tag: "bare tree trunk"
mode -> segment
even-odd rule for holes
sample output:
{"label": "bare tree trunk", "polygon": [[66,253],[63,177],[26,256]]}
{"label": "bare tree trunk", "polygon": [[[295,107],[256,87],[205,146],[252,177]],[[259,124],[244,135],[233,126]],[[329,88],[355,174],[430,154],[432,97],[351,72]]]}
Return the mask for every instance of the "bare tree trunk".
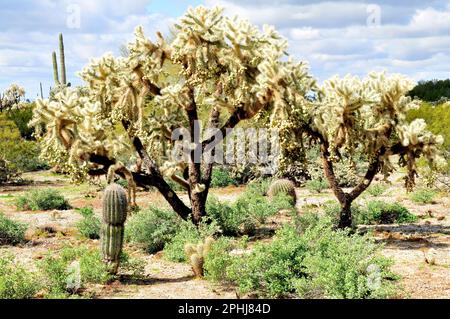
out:
{"label": "bare tree trunk", "polygon": [[341,204],[341,208],[340,217],[339,221],[338,228],[343,229],[352,227],[352,219],[351,206],[352,202],[348,200],[346,202],[342,203]]}

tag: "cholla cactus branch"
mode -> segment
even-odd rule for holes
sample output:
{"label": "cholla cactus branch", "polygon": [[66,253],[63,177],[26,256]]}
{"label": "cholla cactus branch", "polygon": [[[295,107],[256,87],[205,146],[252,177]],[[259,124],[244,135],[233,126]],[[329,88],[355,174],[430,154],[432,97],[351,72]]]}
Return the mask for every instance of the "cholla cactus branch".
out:
{"label": "cholla cactus branch", "polygon": [[[443,140],[441,136],[435,136],[426,130],[426,123],[421,119],[408,124],[405,119],[407,111],[417,107],[417,102],[406,96],[414,86],[413,82],[400,75],[387,75],[383,73],[372,73],[364,79],[347,75],[343,78],[335,77],[327,81],[317,91],[315,99],[310,101],[284,103],[279,112],[287,114],[296,120],[288,125],[283,121],[272,120],[271,124],[284,130],[287,126],[290,132],[301,131],[308,137],[320,144],[325,175],[332,189],[342,206],[340,227],[351,227],[351,204],[370,184],[377,173],[381,172],[387,177],[394,169],[391,159],[392,155],[399,155],[399,165],[407,168],[405,187],[409,190],[413,187],[416,174],[416,159],[422,156],[427,158],[431,166],[436,166],[443,161],[439,155],[439,147]],[[360,154],[367,158],[367,170],[360,183],[351,191],[347,193],[340,188],[334,172],[333,164],[347,157],[351,159],[355,154]],[[292,147],[286,142],[285,148]]]}
{"label": "cholla cactus branch", "polygon": [[[203,114],[210,114],[210,122],[214,114],[221,114],[224,119],[223,124],[217,119],[215,125],[220,129],[224,137],[242,121],[252,118],[264,111],[274,111],[272,118],[275,122],[286,105],[304,103],[306,95],[315,84],[305,63],[298,63],[287,57],[287,41],[272,28],[265,26],[262,31],[243,19],[225,17],[221,8],[208,9],[200,6],[189,10],[177,23],[174,39],[170,43],[158,32],[154,41],[146,36],[142,27],[136,27],[135,38],[128,46],[128,57],[117,57],[108,54],[93,60],[78,74],[86,85],[78,88],[61,87],[50,100],[38,100],[32,123],[42,144],[42,157],[72,175],[75,180],[79,181],[92,175],[107,174],[111,166],[116,165],[119,156],[127,155],[142,160],[142,169],[138,172],[126,167],[138,185],[155,186],[180,216],[186,219],[190,214],[197,224],[205,214],[206,200],[208,195],[212,166],[195,163],[177,163],[171,155],[176,143],[170,139],[174,129],[187,126],[192,132],[194,123]],[[179,180],[188,191],[191,207],[185,205],[164,179],[179,176]],[[207,152],[213,148],[212,139],[207,139],[195,146]],[[125,176],[126,170],[115,170],[116,174]],[[45,131],[40,131],[41,124],[45,124]],[[218,112],[207,112],[216,107]],[[213,143],[220,143],[221,139],[215,139]]]}

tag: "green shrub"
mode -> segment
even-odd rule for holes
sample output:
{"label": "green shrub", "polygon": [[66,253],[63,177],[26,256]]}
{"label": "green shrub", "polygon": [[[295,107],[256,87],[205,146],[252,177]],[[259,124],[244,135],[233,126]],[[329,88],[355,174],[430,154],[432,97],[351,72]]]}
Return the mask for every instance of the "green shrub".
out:
{"label": "green shrub", "polygon": [[371,186],[367,189],[367,191],[368,193],[373,196],[376,197],[383,195],[387,189],[386,186],[385,186],[381,184],[375,184]]}
{"label": "green shrub", "polygon": [[279,211],[278,206],[272,205],[269,201],[267,197],[257,196],[248,196],[245,194],[236,200],[233,206],[233,211],[234,209],[236,215],[249,216],[247,217],[253,220],[254,219],[256,223],[264,224],[267,218],[274,215]]}
{"label": "green shrub", "polygon": [[34,211],[41,210],[47,211],[48,210],[67,210],[71,208],[68,202],[58,191],[50,189],[46,189],[44,190],[34,190],[20,196],[16,199],[16,203],[17,209],[22,210],[30,210]]}
{"label": "green shrub", "polygon": [[285,194],[281,194],[271,201],[266,197],[259,194],[253,189],[248,189],[233,203],[221,202],[215,196],[210,196],[207,201],[206,210],[208,214],[220,227],[224,235],[229,236],[245,235],[253,233],[258,225],[266,222],[267,218],[276,215],[280,210],[287,209],[294,209],[292,198]]}
{"label": "green shrub", "polygon": [[14,221],[8,218],[2,213],[0,213],[0,245],[16,245],[25,242],[25,233],[27,229],[27,225],[25,224]]}
{"label": "green shrub", "polygon": [[30,299],[34,297],[40,289],[40,283],[36,275],[28,271],[21,265],[14,261],[14,256],[2,256],[0,259],[0,299]]}
{"label": "green shrub", "polygon": [[314,179],[316,180],[310,180],[305,183],[305,186],[309,191],[314,192],[321,193],[321,192],[329,187],[327,182],[324,180],[318,179]]}
{"label": "green shrub", "polygon": [[226,187],[232,185],[237,186],[238,184],[236,180],[231,177],[230,172],[226,169],[222,167],[218,167],[220,168],[214,168],[212,174],[211,183],[211,187],[216,188]]}
{"label": "green shrub", "polygon": [[311,211],[307,210],[309,211],[305,211],[302,215],[295,216],[294,220],[295,226],[298,232],[300,233],[304,233],[308,228],[313,227],[314,227],[319,223],[320,219],[319,215],[317,212]]}
{"label": "green shrub", "polygon": [[231,266],[233,262],[233,257],[229,254],[233,247],[232,241],[225,237],[221,237],[215,241],[214,241],[209,252],[206,257],[203,265],[205,274],[205,278],[217,282],[226,281],[228,280],[226,272],[227,268]]}
{"label": "green shrub", "polygon": [[357,224],[378,224],[409,223],[417,221],[417,217],[410,213],[408,209],[400,204],[396,203],[388,203],[381,201],[370,201],[365,208],[361,209],[355,216]]}
{"label": "green shrub", "polygon": [[80,234],[86,238],[91,239],[100,239],[101,220],[95,216],[93,208],[89,207],[84,207],[86,208],[77,209],[79,213],[83,216],[83,219],[77,223],[77,228]]}
{"label": "green shrub", "polygon": [[[360,225],[388,224],[399,223],[408,223],[417,221],[417,217],[409,212],[407,208],[397,203],[388,203],[381,201],[370,201],[365,206],[354,203],[351,208],[353,221],[353,227]],[[339,216],[341,209],[340,205],[335,201],[329,201],[324,204],[323,208],[326,216],[332,221],[333,225],[337,225],[339,221]]]}
{"label": "green shrub", "polygon": [[2,154],[2,158],[6,160],[11,170],[22,172],[27,171],[33,171],[46,168],[48,167],[43,161],[39,159],[40,151],[40,145],[35,141],[30,141],[22,139],[19,131],[13,121],[7,119],[4,115],[0,114],[0,154]]}
{"label": "green shrub", "polygon": [[272,185],[273,179],[271,178],[263,178],[265,179],[261,179],[253,181],[248,184],[246,188],[246,192],[249,193],[256,194],[260,196],[266,196],[270,187],[271,183]]}
{"label": "green shrub", "polygon": [[131,276],[137,278],[139,278],[143,276],[145,272],[145,268],[146,264],[145,260],[141,259],[142,258],[131,257],[130,255],[123,251],[120,256],[120,268],[121,272],[126,273]]}
{"label": "green shrub", "polygon": [[246,231],[247,230],[252,231],[255,227],[255,222],[253,219],[249,218],[249,214],[245,211],[244,214],[239,214],[232,204],[226,202],[222,202],[218,200],[215,196],[209,196],[206,206],[206,210],[208,214],[220,227],[224,235],[234,236]]}
{"label": "green shrub", "polygon": [[419,189],[411,194],[410,197],[413,202],[421,204],[432,204],[434,199],[437,194],[436,192],[431,189]]}
{"label": "green shrub", "polygon": [[395,293],[395,287],[392,281],[399,278],[388,269],[394,263],[382,256],[380,252],[380,246],[366,236],[350,235],[348,231],[334,231],[327,225],[319,223],[315,228],[309,228],[305,233],[303,239],[308,241],[308,248],[302,259],[302,274],[292,281],[295,291],[299,297],[304,298],[362,299],[383,298],[392,297]]}
{"label": "green shrub", "polygon": [[[102,260],[100,252],[96,249],[90,249],[82,247],[72,248],[74,247],[65,247],[57,256],[50,254],[43,259],[38,265],[44,278],[45,287],[47,292],[47,298],[64,298],[71,294],[76,292],[87,284],[105,284],[113,278],[108,271],[108,266]],[[79,270],[79,277],[75,274],[72,267]]]}
{"label": "green shrub", "polygon": [[[391,281],[396,278],[389,270],[390,262],[381,256],[379,251],[380,247],[368,238],[357,235],[351,235],[346,231],[333,231],[331,221],[325,218],[313,227],[309,227],[303,234],[299,234],[294,227],[289,225],[278,231],[273,241],[268,244],[257,244],[250,254],[234,258],[231,264],[226,270],[226,277],[237,285],[241,293],[256,292],[259,296],[268,297],[282,297],[297,296],[311,298],[383,298],[391,296],[395,291]],[[371,268],[377,268],[375,281]]]}
{"label": "green shrub", "polygon": [[128,242],[142,245],[148,253],[154,253],[163,249],[166,243],[168,243],[176,233],[182,220],[171,210],[152,207],[147,210],[138,212],[130,217],[127,222],[125,229],[125,237]]}
{"label": "green shrub", "polygon": [[3,184],[14,182],[20,180],[20,173],[15,168],[11,166],[10,162],[2,158],[0,158],[0,185]]}
{"label": "green shrub", "polygon": [[201,223],[198,228],[189,221],[182,221],[178,228],[176,233],[164,247],[164,256],[167,260],[177,262],[185,262],[186,258],[184,250],[184,246],[189,243],[195,244],[204,239],[211,236],[220,231],[218,225],[214,222],[206,221]]}
{"label": "green shrub", "polygon": [[32,140],[33,138],[34,128],[27,126],[33,117],[33,113],[34,103],[28,103],[27,105],[23,105],[19,108],[10,110],[6,113],[6,119],[13,121],[16,126],[20,132],[21,138],[28,140]]}

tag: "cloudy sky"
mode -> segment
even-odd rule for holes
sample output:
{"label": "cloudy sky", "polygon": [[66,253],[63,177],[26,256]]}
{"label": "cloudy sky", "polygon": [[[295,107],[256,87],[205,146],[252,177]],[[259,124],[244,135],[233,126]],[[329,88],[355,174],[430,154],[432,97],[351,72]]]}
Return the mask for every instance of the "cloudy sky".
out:
{"label": "cloudy sky", "polygon": [[442,79],[450,77],[450,0],[429,1],[423,0],[400,1],[376,0],[361,1],[353,0],[330,1],[286,0],[273,1],[265,0],[238,1],[233,0],[2,0],[0,6],[0,92],[11,83],[17,83],[26,88],[28,98],[35,98],[39,90],[39,82],[43,83],[45,96],[52,84],[51,52],[58,49],[58,33],[64,33],[68,74],[69,81],[75,84],[81,84],[75,75],[91,58],[99,56],[108,51],[118,55],[120,46],[131,39],[135,25],[144,25],[147,35],[152,37],[157,29],[164,33],[189,6],[204,5],[225,7],[227,16],[240,15],[260,26],[267,24],[274,25],[289,41],[291,54],[298,59],[310,61],[312,74],[322,81],[336,74],[344,75],[348,73],[363,75],[373,69],[406,74],[416,80],[437,78]]}

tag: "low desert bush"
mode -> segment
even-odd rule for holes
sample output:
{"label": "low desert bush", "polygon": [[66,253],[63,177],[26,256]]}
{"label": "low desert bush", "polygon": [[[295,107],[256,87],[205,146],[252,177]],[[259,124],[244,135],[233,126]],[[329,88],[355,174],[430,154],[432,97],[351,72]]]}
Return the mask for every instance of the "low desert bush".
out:
{"label": "low desert bush", "polygon": [[248,212],[244,212],[244,214],[240,214],[235,208],[232,203],[224,202],[219,201],[215,196],[209,196],[206,207],[208,214],[213,220],[217,222],[222,231],[224,235],[229,236],[234,236],[238,235],[242,233],[250,233],[255,229],[256,225],[256,220],[250,217],[250,215]]}
{"label": "low desert bush", "polygon": [[[405,223],[409,223],[417,221],[417,217],[411,213],[410,213],[408,209],[400,204],[396,203],[388,203],[381,201],[370,201],[365,205],[361,205],[355,202],[352,207],[353,226],[363,225],[392,224],[396,223],[400,224]],[[337,225],[339,221],[339,216],[341,209],[340,205],[336,201],[331,201],[324,204],[323,208],[325,213],[332,221],[334,225]]]}
{"label": "low desert bush", "polygon": [[0,213],[0,245],[16,245],[25,242],[25,233],[27,229],[27,225],[25,224],[14,221],[8,218],[2,213]]}
{"label": "low desert bush", "polygon": [[400,224],[405,223],[409,223],[417,221],[417,217],[409,212],[407,208],[398,203],[387,203],[383,201],[371,201],[367,203],[366,208],[361,209],[359,213],[355,216],[358,224],[391,224],[396,223]]}
{"label": "low desert bush", "polygon": [[259,296],[277,298],[286,297],[359,299],[360,298],[385,298],[391,296],[396,292],[392,283],[397,277],[389,271],[390,261],[380,255],[380,247],[367,237],[358,235],[350,235],[348,231],[334,230],[329,219],[323,218],[319,223],[306,229],[303,234],[299,234],[295,227],[288,225],[278,231],[273,241],[268,244],[261,243],[256,245],[251,253],[234,257],[225,271],[227,280],[235,283],[241,293],[255,293]]}
{"label": "low desert bush", "polygon": [[387,188],[385,185],[381,184],[375,184],[371,186],[367,189],[367,191],[371,196],[376,197],[383,195],[387,189]]}
{"label": "low desert bush", "polygon": [[90,249],[82,247],[65,247],[58,255],[50,254],[43,259],[38,265],[42,274],[47,298],[64,298],[76,293],[88,284],[105,284],[113,278],[108,271],[108,266],[102,260],[100,252],[96,249]]}
{"label": "low desert bush", "polygon": [[138,212],[131,216],[127,221],[125,229],[125,237],[128,242],[134,243],[143,246],[146,251],[151,254],[159,251],[163,249],[166,243],[168,243],[176,233],[180,226],[181,220],[171,209],[161,209],[152,207],[147,210]]}
{"label": "low desert bush", "polygon": [[211,181],[211,187],[216,188],[226,187],[229,186],[234,185],[234,186],[238,185],[237,181],[231,177],[230,173],[227,169],[222,167],[218,167],[213,169]]}
{"label": "low desert bush", "polygon": [[267,197],[261,195],[253,189],[248,189],[233,203],[223,202],[219,201],[216,197],[212,196],[208,198],[206,210],[208,214],[220,227],[224,235],[231,236],[244,235],[253,233],[258,225],[265,223],[268,217],[276,215],[280,210],[289,209],[294,209],[294,204],[288,194],[281,194],[271,200]]}
{"label": "low desert bush", "polygon": [[214,241],[206,257],[203,265],[206,279],[217,282],[225,282],[228,280],[227,273],[227,269],[232,265],[233,261],[233,257],[230,253],[235,246],[229,238],[225,237],[221,237]]}
{"label": "low desert bush", "polygon": [[435,197],[436,197],[437,193],[433,190],[424,188],[425,189],[420,189],[413,192],[410,196],[411,200],[416,203],[423,204],[432,204]]}
{"label": "low desert bush", "polygon": [[41,285],[36,274],[33,273],[25,269],[24,266],[15,261],[13,256],[8,255],[0,257],[0,299],[33,299],[39,290]]}
{"label": "low desert bush", "polygon": [[39,158],[40,152],[40,145],[35,141],[25,140],[21,137],[21,133],[14,122],[14,121],[7,119],[4,115],[0,115],[0,154],[2,154],[2,158],[7,161],[11,170],[15,170],[19,172],[40,170],[39,169],[47,168],[47,165]]}
{"label": "low desert bush", "polygon": [[261,179],[255,180],[251,182],[247,185],[246,192],[256,194],[260,196],[266,196],[270,187],[271,183],[272,185],[273,179],[271,178],[263,178]]}
{"label": "low desert bush", "polygon": [[167,260],[177,262],[186,262],[186,257],[184,249],[186,244],[195,244],[202,241],[206,238],[214,235],[220,231],[219,228],[215,222],[207,221],[203,222],[197,227],[189,221],[182,221],[176,233],[164,247],[164,256]]}
{"label": "low desert bush", "polygon": [[310,180],[305,183],[305,187],[311,192],[321,193],[321,192],[329,187],[327,182],[325,180],[319,179],[313,179],[315,180]]}
{"label": "low desert bush", "polygon": [[100,239],[101,219],[95,216],[93,208],[89,207],[84,207],[76,210],[83,216],[83,219],[76,224],[77,228],[80,234],[84,237],[90,239]]}
{"label": "low desert bush", "polygon": [[55,190],[49,189],[43,190],[35,190],[28,192],[23,195],[19,196],[16,200],[16,205],[17,209],[22,210],[30,210],[34,211],[41,210],[47,211],[48,210],[67,210],[71,208],[68,202],[61,193]]}

